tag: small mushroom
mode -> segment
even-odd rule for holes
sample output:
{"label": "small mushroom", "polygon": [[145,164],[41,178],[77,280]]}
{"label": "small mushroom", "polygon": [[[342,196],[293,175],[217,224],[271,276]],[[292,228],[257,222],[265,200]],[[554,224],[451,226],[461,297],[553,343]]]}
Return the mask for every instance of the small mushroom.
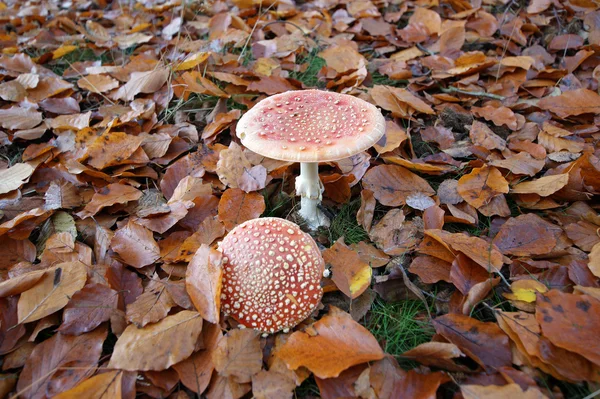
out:
{"label": "small mushroom", "polygon": [[316,208],[321,201],[324,188],[318,176],[318,163],[333,161],[352,156],[369,148],[385,134],[385,120],[380,111],[373,105],[361,99],[348,95],[317,90],[302,90],[285,92],[262,100],[242,117],[237,126],[237,135],[245,147],[263,156],[277,160],[301,162],[300,175],[296,180],[296,194],[301,196],[301,208],[299,213],[307,222],[311,230],[328,224],[326,217]]}
{"label": "small mushroom", "polygon": [[314,240],[297,225],[284,219],[276,218],[261,218],[248,221],[234,228],[220,243],[220,249],[223,254],[223,274],[221,296],[222,311],[235,319],[243,326],[270,333],[292,328],[310,315],[319,303],[323,293],[320,283],[324,269],[324,261]]}

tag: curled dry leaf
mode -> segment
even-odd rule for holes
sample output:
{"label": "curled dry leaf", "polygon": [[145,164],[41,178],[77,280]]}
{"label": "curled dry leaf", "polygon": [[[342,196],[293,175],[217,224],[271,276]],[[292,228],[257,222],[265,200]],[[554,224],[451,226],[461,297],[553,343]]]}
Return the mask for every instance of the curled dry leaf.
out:
{"label": "curled dry leaf", "polygon": [[[101,355],[103,343],[107,336],[107,329],[101,327],[91,332],[77,336],[71,336],[58,333],[47,340],[37,345],[26,362],[17,385],[17,390],[21,392],[23,397],[27,399],[42,399],[55,396],[74,387],[93,373]],[[60,370],[61,367],[70,367],[69,371]]]}
{"label": "curled dry leaf", "polygon": [[18,163],[7,169],[0,170],[0,194],[5,194],[17,189],[23,185],[30,178],[33,173],[35,169],[30,165],[26,163]]}
{"label": "curled dry leaf", "polygon": [[221,252],[211,248],[206,244],[202,244],[191,260],[186,270],[186,289],[196,309],[205,320],[215,324],[219,322],[220,310],[220,301],[223,271],[222,268],[222,256]]}
{"label": "curled dry leaf", "polygon": [[85,265],[79,261],[61,263],[51,268],[47,271],[39,282],[30,289],[22,293],[19,299],[18,308],[19,323],[28,323],[38,320],[55,312],[66,306],[72,295],[83,287],[87,279],[87,269]]}
{"label": "curled dry leaf", "polygon": [[123,372],[118,370],[112,370],[94,376],[82,382],[73,388],[56,396],[55,399],[76,399],[84,397],[87,399],[122,399],[122,382]]}
{"label": "curled dry leaf", "polygon": [[129,101],[133,100],[136,95],[140,93],[153,93],[158,91],[166,82],[169,76],[169,70],[166,68],[160,68],[152,71],[142,72],[132,72],[127,83],[118,89],[111,97],[114,100],[122,100]]}
{"label": "curled dry leaf", "polygon": [[139,268],[153,263],[160,258],[160,250],[150,231],[144,227],[136,223],[130,221],[127,225],[117,231],[111,241],[110,247],[121,257],[125,263],[134,267]]}
{"label": "curled dry leaf", "polygon": [[432,320],[437,333],[441,335],[459,348],[470,357],[487,370],[494,370],[498,368],[512,365],[512,360],[508,338],[498,326],[494,323],[489,322],[485,323],[464,315],[456,314],[447,314]]}
{"label": "curled dry leaf", "polygon": [[87,90],[94,93],[103,93],[111,90],[119,86],[119,82],[111,77],[106,75],[89,75],[84,77],[83,77],[77,81],[77,85],[82,89]]}
{"label": "curled dry leaf", "polygon": [[293,333],[277,354],[293,371],[302,366],[307,368],[320,378],[328,378],[337,377],[341,372],[354,365],[383,358],[384,353],[375,339],[369,331],[353,320],[350,315],[331,305],[329,313],[312,326],[316,334],[300,331]]}
{"label": "curled dry leaf", "polygon": [[236,226],[244,222],[258,217],[264,212],[266,206],[264,201],[264,197],[258,193],[247,193],[240,189],[234,188],[230,188],[224,192],[219,202],[218,211],[219,220],[224,223],[226,230],[231,230]]}
{"label": "curled dry leaf", "polygon": [[361,260],[360,255],[345,244],[342,237],[335,242],[333,246],[325,250],[322,254],[326,264],[331,267],[332,279],[338,288],[347,296],[354,299],[361,295],[369,286],[371,282],[372,272],[371,266],[367,263]]}
{"label": "curled dry leaf", "polygon": [[185,310],[173,315],[169,316],[157,323],[139,329],[134,325],[129,325],[119,338],[116,344],[108,366],[112,368],[135,371],[140,370],[144,371],[151,370],[159,371],[164,370],[177,363],[187,358],[193,353],[196,342],[202,330],[202,319],[198,313]]}
{"label": "curled dry leaf", "polygon": [[220,339],[214,352],[212,358],[215,366],[215,370],[222,376],[229,377],[235,377],[237,382],[250,382],[252,377],[262,369],[262,353],[260,343],[260,333],[252,329],[235,329],[229,331],[225,336]]}
{"label": "curled dry leaf", "polygon": [[433,195],[436,193],[425,180],[401,166],[391,165],[380,165],[370,169],[365,175],[363,179],[363,184],[364,188],[372,191],[376,199],[382,204],[388,206],[397,206],[404,205],[408,196],[417,191],[424,193],[426,195]]}

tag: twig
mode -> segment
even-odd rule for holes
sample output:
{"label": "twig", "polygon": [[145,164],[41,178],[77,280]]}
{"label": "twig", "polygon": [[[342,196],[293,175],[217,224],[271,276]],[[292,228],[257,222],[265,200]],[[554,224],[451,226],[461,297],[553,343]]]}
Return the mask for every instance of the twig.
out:
{"label": "twig", "polygon": [[447,88],[441,87],[440,90],[445,93],[457,93],[477,97],[481,97],[493,99],[503,101],[507,98],[503,96],[485,92],[476,92],[459,89],[451,86]]}

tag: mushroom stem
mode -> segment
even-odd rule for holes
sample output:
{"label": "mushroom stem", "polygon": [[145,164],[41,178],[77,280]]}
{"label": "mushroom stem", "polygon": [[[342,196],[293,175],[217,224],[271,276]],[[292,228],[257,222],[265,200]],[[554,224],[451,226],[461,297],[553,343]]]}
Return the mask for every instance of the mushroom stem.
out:
{"label": "mushroom stem", "polygon": [[318,206],[322,199],[322,195],[324,188],[319,178],[318,171],[318,163],[301,163],[301,168],[300,175],[296,180],[296,194],[301,196],[301,208],[299,212],[300,216],[305,219],[308,225],[311,229],[315,229],[321,226],[325,226],[329,225],[329,219],[319,211]]}

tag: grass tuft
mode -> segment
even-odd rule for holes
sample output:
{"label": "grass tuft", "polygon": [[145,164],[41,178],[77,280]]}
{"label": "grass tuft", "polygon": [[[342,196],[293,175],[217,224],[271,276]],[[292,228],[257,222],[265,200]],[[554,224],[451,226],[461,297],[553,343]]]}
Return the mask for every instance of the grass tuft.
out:
{"label": "grass tuft", "polygon": [[318,73],[327,62],[322,58],[317,56],[319,49],[315,49],[303,56],[299,56],[296,62],[297,65],[308,64],[307,69],[303,72],[290,71],[290,78],[301,81],[305,86],[310,87],[325,88],[325,82],[319,80]]}
{"label": "grass tuft", "polygon": [[406,87],[409,81],[402,79],[393,79],[376,71],[371,74],[372,86],[379,85],[383,85],[397,87]]}
{"label": "grass tuft", "polygon": [[360,199],[358,199],[343,205],[338,214],[332,219],[329,231],[329,238],[331,243],[333,243],[343,236],[346,244],[351,244],[360,242],[369,238],[367,232],[357,223],[356,216],[357,212],[360,207]]}
{"label": "grass tuft", "polygon": [[366,326],[382,345],[385,352],[397,356],[423,343],[430,341],[435,332],[433,328],[427,321],[427,317],[425,305],[420,301],[408,300],[395,303],[387,303],[378,298],[373,304],[367,321]]}
{"label": "grass tuft", "polygon": [[301,385],[296,388],[294,392],[294,398],[300,399],[310,397],[320,397],[320,392],[315,380],[314,379],[313,375],[303,381]]}

